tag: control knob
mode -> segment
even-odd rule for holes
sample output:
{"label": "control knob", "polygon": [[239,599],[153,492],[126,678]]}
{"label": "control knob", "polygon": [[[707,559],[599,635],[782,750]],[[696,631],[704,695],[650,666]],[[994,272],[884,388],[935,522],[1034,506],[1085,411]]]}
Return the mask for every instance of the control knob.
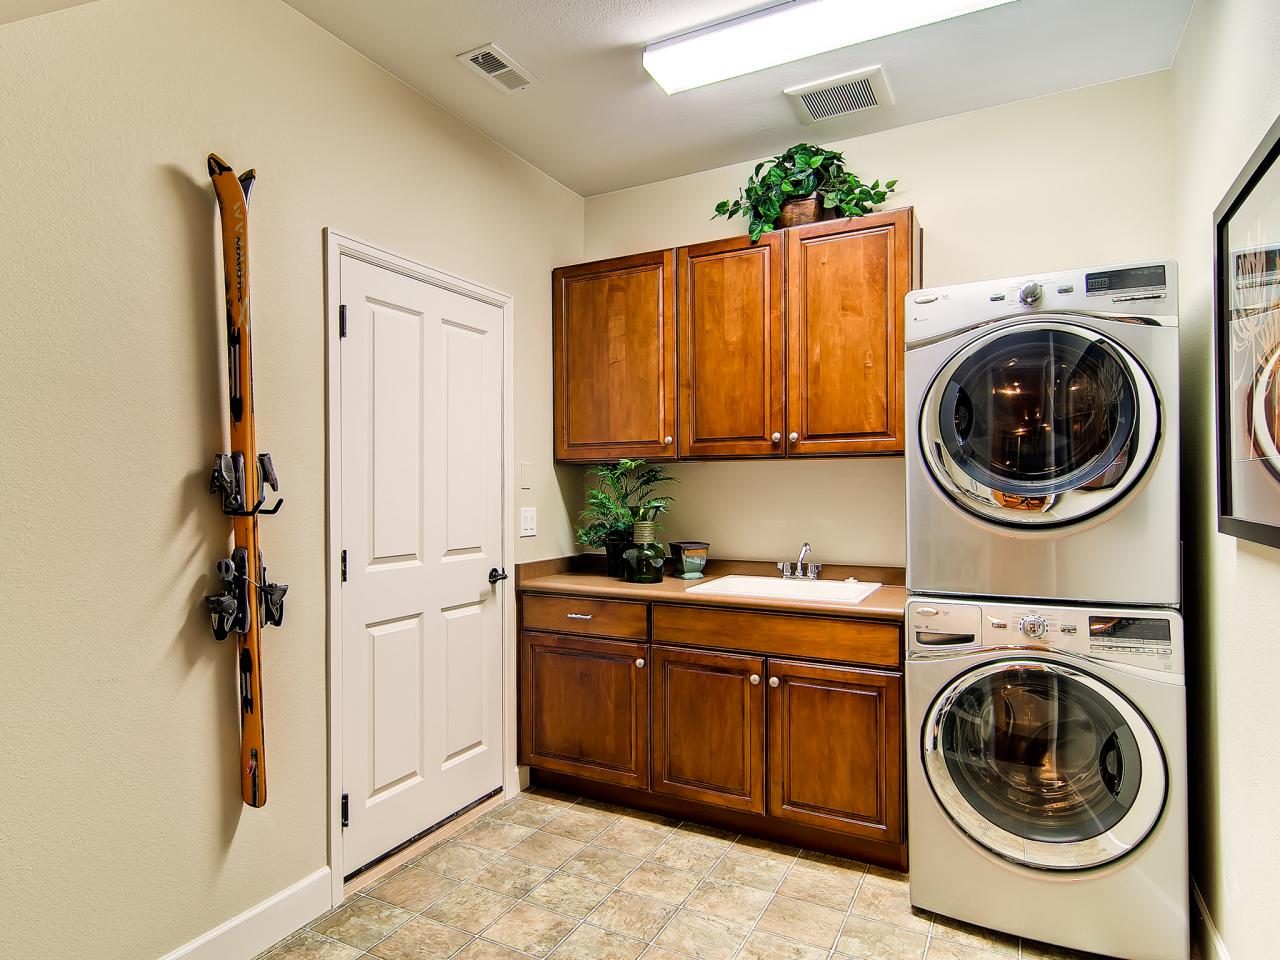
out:
{"label": "control knob", "polygon": [[1021,619],[1019,623],[1019,627],[1022,633],[1029,639],[1039,639],[1045,636],[1049,627],[1044,617],[1036,614],[1031,614]]}
{"label": "control knob", "polygon": [[1021,303],[1029,306],[1039,302],[1043,295],[1043,288],[1041,284],[1037,282],[1030,282],[1025,284],[1020,288],[1018,296]]}

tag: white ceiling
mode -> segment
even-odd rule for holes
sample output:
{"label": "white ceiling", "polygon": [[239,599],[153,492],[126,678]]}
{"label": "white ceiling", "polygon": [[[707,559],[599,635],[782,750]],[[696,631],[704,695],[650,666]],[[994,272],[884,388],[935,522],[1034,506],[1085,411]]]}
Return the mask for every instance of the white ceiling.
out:
{"label": "white ceiling", "polygon": [[[643,71],[640,54],[646,44],[770,4],[756,0],[452,0],[288,0],[294,7],[421,92],[581,195],[588,196],[774,153],[802,140],[823,143],[869,132],[1169,68],[1194,0],[1025,0],[668,97]],[[878,63],[884,66],[895,105],[803,127],[781,89]],[[542,82],[523,90],[506,94],[454,59],[454,55],[492,41]],[[1070,130],[1027,130],[1027,137],[1069,137]]]}

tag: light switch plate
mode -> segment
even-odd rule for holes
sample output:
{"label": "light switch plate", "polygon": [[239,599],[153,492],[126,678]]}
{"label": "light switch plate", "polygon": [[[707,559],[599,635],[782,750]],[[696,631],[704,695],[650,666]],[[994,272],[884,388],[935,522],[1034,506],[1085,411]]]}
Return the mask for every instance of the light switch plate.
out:
{"label": "light switch plate", "polygon": [[536,536],[536,507],[522,507],[520,510],[520,537],[529,537]]}
{"label": "light switch plate", "polygon": [[531,489],[530,470],[530,462],[526,461],[520,461],[518,471],[518,482],[520,489],[526,490]]}

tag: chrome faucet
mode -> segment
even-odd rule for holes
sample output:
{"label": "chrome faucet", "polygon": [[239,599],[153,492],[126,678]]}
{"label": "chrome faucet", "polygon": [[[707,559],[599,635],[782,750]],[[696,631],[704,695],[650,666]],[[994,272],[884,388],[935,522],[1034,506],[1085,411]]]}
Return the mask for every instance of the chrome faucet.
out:
{"label": "chrome faucet", "polygon": [[777,566],[783,578],[792,579],[802,579],[817,580],[823,564],[813,563],[806,563],[806,558],[812,554],[812,545],[806,541],[802,546],[793,572],[792,564],[788,562],[779,562]]}

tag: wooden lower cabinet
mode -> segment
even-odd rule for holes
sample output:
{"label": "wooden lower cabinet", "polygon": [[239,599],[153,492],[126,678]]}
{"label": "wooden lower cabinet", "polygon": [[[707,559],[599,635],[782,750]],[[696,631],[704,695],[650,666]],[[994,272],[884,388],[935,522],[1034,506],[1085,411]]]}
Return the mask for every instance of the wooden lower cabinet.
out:
{"label": "wooden lower cabinet", "polygon": [[764,658],[654,645],[652,652],[653,739],[651,788],[657,792],[739,810],[763,813],[765,808],[764,691]]}
{"label": "wooden lower cabinet", "polygon": [[521,641],[520,688],[521,739],[520,763],[640,789],[649,786],[649,645],[642,643],[524,631]]}
{"label": "wooden lower cabinet", "polygon": [[900,674],[859,670],[847,667],[771,659],[768,664],[770,793],[768,807],[769,816],[894,844],[903,840],[902,694]]}

